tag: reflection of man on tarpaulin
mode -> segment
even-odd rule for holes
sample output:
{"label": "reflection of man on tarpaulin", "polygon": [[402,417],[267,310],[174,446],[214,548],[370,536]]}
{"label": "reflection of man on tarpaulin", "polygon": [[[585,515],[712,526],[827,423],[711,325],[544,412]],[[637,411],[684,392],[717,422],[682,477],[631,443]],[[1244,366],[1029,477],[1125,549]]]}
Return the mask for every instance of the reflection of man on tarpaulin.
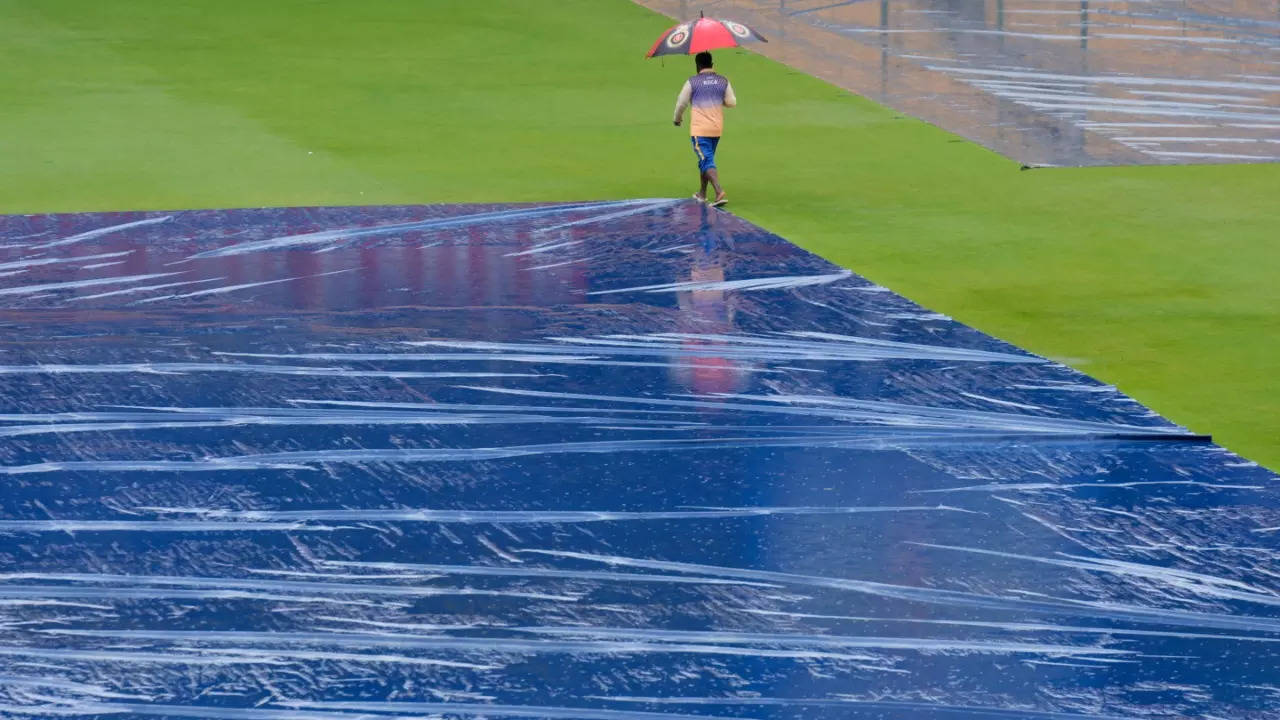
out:
{"label": "reflection of man on tarpaulin", "polygon": [[[722,346],[719,342],[690,338],[683,340],[684,358],[671,370],[674,380],[700,394],[733,393],[742,391],[750,370],[741,360],[715,356],[697,355]],[[736,297],[720,288],[713,287],[677,293],[678,303],[681,310],[679,333],[691,335],[716,335],[737,334],[734,325]],[[720,251],[720,242],[732,242],[722,239],[712,229],[706,208],[699,208],[704,215],[702,227],[697,234],[698,241],[689,256],[691,263],[689,282],[717,284],[725,281],[725,270]]]}

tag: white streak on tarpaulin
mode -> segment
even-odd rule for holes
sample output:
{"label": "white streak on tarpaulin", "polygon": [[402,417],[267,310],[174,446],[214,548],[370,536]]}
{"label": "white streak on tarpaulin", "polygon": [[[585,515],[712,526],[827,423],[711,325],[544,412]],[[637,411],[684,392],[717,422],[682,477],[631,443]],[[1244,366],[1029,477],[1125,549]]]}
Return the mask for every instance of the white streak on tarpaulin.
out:
{"label": "white streak on tarpaulin", "polygon": [[223,373],[249,373],[325,377],[379,378],[482,378],[505,377],[537,377],[541,375],[526,373],[449,372],[388,371],[362,370],[343,367],[326,367],[242,364],[238,363],[127,363],[123,364],[60,364],[8,365],[0,366],[0,375],[65,374],[106,374],[135,373],[164,375],[208,372]]}
{"label": "white streak on tarpaulin", "polygon": [[174,216],[168,215],[160,217],[151,218],[95,229],[57,240],[32,246],[35,249],[61,246],[95,238],[108,234],[128,229],[168,222]]}
{"label": "white streak on tarpaulin", "polygon": [[656,201],[640,207],[603,214],[586,218],[562,223],[545,228],[540,228],[541,231],[551,231],[566,228],[609,221],[667,207],[684,202],[683,198],[664,201]]}
{"label": "white streak on tarpaulin", "polygon": [[587,292],[587,296],[594,296],[630,292],[639,292],[656,293],[710,290],[725,291],[733,290],[742,291],[753,291],[796,288],[828,284],[852,277],[852,271],[842,271],[835,273],[815,275],[766,277],[714,282],[680,282]]}
{"label": "white streak on tarpaulin", "polygon": [[758,633],[715,631],[679,631],[656,628],[548,627],[513,628],[531,634],[610,641],[629,640],[711,643],[792,647],[858,648],[867,649],[970,652],[1000,654],[1047,654],[1059,656],[1111,656],[1138,655],[1136,651],[1087,645],[1082,646],[1054,644],[994,641],[979,641],[906,637],[817,635],[791,633]]}
{"label": "white streak on tarpaulin", "polygon": [[312,416],[290,415],[275,415],[267,412],[238,414],[200,419],[197,415],[177,414],[166,416],[157,414],[130,422],[45,423],[13,426],[0,426],[0,438],[40,435],[61,435],[81,433],[134,432],[194,428],[234,428],[254,426],[386,426],[504,425],[527,424],[598,425],[608,423],[621,429],[642,430],[650,429],[675,430],[705,427],[703,423],[671,422],[656,420],[598,417],[574,417],[502,414],[479,415],[412,413],[339,412]]}
{"label": "white streak on tarpaulin", "polygon": [[478,510],[396,509],[358,509],[328,510],[316,509],[288,511],[254,510],[240,511],[199,508],[144,507],[134,510],[164,514],[186,514],[215,519],[230,519],[251,522],[263,521],[410,522],[468,524],[537,524],[719,519],[782,516],[789,515],[845,515],[877,513],[924,512],[964,512],[960,509],[944,506],[797,507],[740,507],[699,510],[652,511]]}
{"label": "white streak on tarpaulin", "polygon": [[785,448],[901,449],[1029,439],[1035,437],[1048,440],[1087,441],[1099,436],[1091,433],[1049,432],[998,433],[975,431],[964,432],[941,430],[933,432],[848,430],[840,434],[702,438],[690,440],[655,439],[569,442],[536,445],[460,448],[374,448],[359,450],[312,450],[220,457],[195,460],[127,460],[47,461],[25,465],[0,466],[0,475],[18,475],[65,471],[94,472],[208,472],[255,470],[287,470],[310,469],[312,464],[414,463],[469,462],[558,454],[596,454],[630,452],[676,452],[774,447]]}
{"label": "white streak on tarpaulin", "polygon": [[240,284],[197,291],[189,293],[150,298],[138,301],[139,304],[174,299],[185,299],[232,292],[247,289],[304,279],[327,276],[357,271],[359,268],[346,269],[306,276],[297,276],[272,280]]}
{"label": "white streak on tarpaulin", "polygon": [[1266,490],[1266,486],[1256,485],[1222,484],[1189,480],[1171,480],[1166,481],[1099,482],[1079,483],[1062,483],[1052,482],[1030,483],[996,483],[948,488],[909,491],[913,494],[928,494],[954,492],[1020,492],[1027,491],[1088,489],[1101,490],[1130,489],[1151,486],[1179,486],[1198,487],[1211,490]]}
{"label": "white streak on tarpaulin", "polygon": [[1055,432],[1184,434],[1186,429],[1170,425],[1142,426],[1048,417],[1036,415],[914,405],[831,396],[726,394],[718,397],[778,403],[790,406],[813,406],[846,409],[851,413],[865,413],[868,420],[882,422],[886,425],[959,429],[1005,430],[1021,432]]}
{"label": "white streak on tarpaulin", "polygon": [[[357,361],[452,362],[472,361],[493,362],[510,362],[621,367],[697,368],[697,365],[663,362],[603,360],[600,355],[609,356],[615,353],[598,353],[594,355],[566,355],[554,353],[539,354],[461,353],[305,353],[300,354],[215,352],[214,355],[232,357],[249,357],[275,359],[320,360],[324,359]],[[764,368],[742,368],[741,372],[776,373],[776,369]],[[530,351],[536,353],[538,349],[534,348]]]}
{"label": "white streak on tarpaulin", "polygon": [[852,360],[893,358],[963,360],[1001,362],[1040,363],[1044,360],[1031,355],[904,342],[812,331],[795,331],[776,336],[687,333],[660,333],[641,335],[611,335],[600,338],[554,337],[550,339],[558,343],[590,346],[594,351],[601,347],[609,348],[600,352],[626,352],[626,348],[660,352],[706,354],[715,353],[717,357],[728,353],[744,357],[777,357],[781,359],[820,359],[829,354],[831,358]]}
{"label": "white streak on tarpaulin", "polygon": [[432,219],[365,228],[345,228],[295,235],[282,236],[265,240],[236,244],[194,254],[191,259],[208,258],[326,244],[337,241],[413,232],[434,231],[470,225],[530,220],[537,217],[589,210],[640,205],[651,208],[668,200],[633,200],[624,201],[545,207],[489,212]]}
{"label": "white streak on tarpaulin", "polygon": [[[522,637],[418,636],[404,634],[346,632],[250,632],[228,631],[66,630],[51,629],[42,632],[53,635],[108,638],[119,640],[143,640],[172,643],[181,650],[186,643],[213,644],[243,644],[239,651],[259,651],[265,654],[282,654],[286,656],[299,651],[275,649],[276,645],[312,645],[354,648],[398,648],[402,649],[525,654],[596,654],[600,655],[679,654],[743,657],[766,657],[809,660],[873,661],[878,658],[864,654],[808,649],[785,649],[706,643],[654,642],[642,640],[558,640]],[[1062,654],[1133,655],[1132,651],[1094,649],[1089,653],[1069,653],[1065,648]]]}
{"label": "white streak on tarpaulin", "polygon": [[535,246],[529,250],[507,253],[503,257],[518,257],[539,254],[566,247],[578,245],[585,241],[579,240],[571,240],[573,241],[554,242]]}
{"label": "white streak on tarpaulin", "polygon": [[320,561],[325,567],[346,568],[356,568],[381,571],[419,572],[436,573],[443,575],[472,575],[476,576],[569,579],[611,582],[675,584],[732,585],[777,588],[775,584],[754,582],[735,579],[716,578],[681,575],[668,575],[581,570],[568,570],[530,567],[526,565],[515,567],[468,565],[453,565],[383,562],[333,561]]}
{"label": "white streak on tarpaulin", "polygon": [[542,265],[529,266],[527,270],[534,270],[547,269],[585,262],[589,259],[587,258],[581,257],[561,262],[544,264]]}
{"label": "white streak on tarpaulin", "polygon": [[572,595],[536,592],[496,590],[479,588],[282,580],[251,578],[122,574],[53,573],[15,573],[4,576],[5,580],[34,579],[58,582],[85,583],[85,585],[54,585],[22,586],[0,583],[0,597],[20,598],[25,597],[128,597],[135,593],[193,592],[192,596],[217,598],[223,593],[236,591],[269,593],[273,598],[288,597],[294,594],[317,596],[466,597],[496,597],[573,602],[578,599]]}
{"label": "white streak on tarpaulin", "polygon": [[[742,720],[741,716],[730,717],[700,714],[694,715],[659,712],[548,706],[445,702],[322,702],[280,699],[275,704],[289,709],[232,707],[105,702],[61,701],[55,704],[23,706],[0,704],[0,712],[39,716],[138,715],[172,718],[201,718],[223,720],[424,720],[427,713],[431,717],[504,718],[537,718],[541,720]],[[264,664],[284,664],[279,661]]]}
{"label": "white streak on tarpaulin", "polygon": [[589,363],[599,359],[597,355],[517,354],[491,353],[259,353],[237,352],[212,352],[217,356],[266,359],[370,362],[375,361],[436,362],[444,361],[469,362],[475,361],[486,362],[557,363]]}
{"label": "white streak on tarpaulin", "polygon": [[398,463],[469,462],[566,453],[606,453],[636,451],[666,451],[692,449],[723,449],[771,446],[788,447],[834,446],[852,441],[848,436],[821,436],[801,437],[787,436],[780,438],[754,437],[695,440],[632,440],[558,443],[541,445],[498,447],[338,450],[319,450],[222,457],[187,461],[151,460],[50,461],[20,466],[0,466],[0,474],[15,475],[64,471],[135,472],[209,472],[255,470],[288,470],[311,469],[311,463],[364,463],[375,462]]}
{"label": "white streak on tarpaulin", "polygon": [[107,292],[90,295],[78,296],[71,299],[74,301],[80,301],[98,299],[106,297],[141,293],[153,290],[222,281],[226,277],[215,277],[201,280],[188,281],[142,286]]}
{"label": "white streak on tarpaulin", "polygon": [[915,618],[829,615],[740,608],[741,612],[794,619],[813,619],[869,623],[901,623],[968,627],[997,629],[1002,631],[1031,633],[1048,632],[1072,634],[1113,635],[1126,635],[1142,637],[1161,637],[1181,639],[1218,640],[1270,643],[1280,643],[1280,637],[1210,634],[1206,633],[1150,630],[1113,627],[1064,625],[1052,623],[993,622]]}
{"label": "white streak on tarpaulin", "polygon": [[731,697],[689,697],[675,696],[653,697],[631,696],[592,696],[587,699],[624,703],[639,703],[659,705],[683,705],[702,706],[713,705],[736,706],[771,706],[794,707],[811,706],[852,710],[869,709],[892,711],[896,713],[912,710],[912,714],[901,717],[914,717],[918,712],[939,713],[945,715],[999,718],[1014,720],[1134,720],[1131,716],[1018,709],[1001,706],[975,706],[920,702],[870,699],[842,696],[830,698],[737,696]]}
{"label": "white streak on tarpaulin", "polygon": [[340,530],[350,530],[355,528],[317,524],[300,521],[296,522],[258,523],[181,520],[88,520],[62,519],[36,520],[7,520],[0,520],[0,533],[32,533],[113,532],[203,533],[234,532],[330,532]]}
{"label": "white streak on tarpaulin", "polygon": [[41,677],[35,676],[0,675],[0,687],[30,687],[63,690],[98,698],[151,701],[153,697],[143,695],[113,692],[102,686],[70,681],[62,678]]}
{"label": "white streak on tarpaulin", "polygon": [[1280,606],[1280,597],[1266,589],[1253,586],[1237,580],[1177,569],[1099,558],[1087,558],[1064,554],[1057,558],[1035,556],[975,548],[917,542],[911,544],[927,548],[1006,558],[1093,572],[1158,580],[1175,587],[1195,593],[1224,598],[1275,606]]}
{"label": "white streak on tarpaulin", "polygon": [[55,264],[67,264],[92,260],[116,258],[131,254],[132,250],[118,252],[104,253],[92,255],[71,257],[38,258],[0,263],[0,270],[9,270],[17,268],[27,268]]}
{"label": "white streak on tarpaulin", "polygon": [[[183,514],[200,516],[198,520],[140,519],[121,520],[75,519],[0,520],[0,533],[121,532],[175,532],[179,533],[230,532],[324,532],[360,530],[361,525],[329,525],[324,522],[369,523],[501,524],[525,525],[729,519],[797,515],[848,515],[872,513],[933,512],[969,512],[958,508],[937,505],[933,506],[826,508],[822,507],[732,508],[692,511],[623,512],[617,511],[512,511],[366,510],[240,511],[193,508],[137,507],[134,511],[164,515]],[[47,578],[48,574],[0,574],[0,579]],[[79,581],[91,576],[75,576]]]}
{"label": "white streak on tarpaulin", "polygon": [[129,283],[181,274],[175,272],[113,277],[52,283],[4,288],[0,288],[0,296],[7,295],[33,295],[41,292],[89,287],[111,284]]}
{"label": "white streak on tarpaulin", "polygon": [[495,666],[401,655],[346,653],[289,649],[260,650],[255,648],[237,649],[191,649],[187,652],[154,652],[36,648],[11,647],[0,647],[0,656],[29,657],[75,661],[99,661],[111,663],[211,666],[242,665],[286,665],[301,661],[386,663],[445,667],[478,670],[492,670]]}
{"label": "white streak on tarpaulin", "polygon": [[515,552],[594,562],[608,565],[700,574],[851,591],[875,596],[920,603],[1066,616],[1095,617],[1155,624],[1280,633],[1280,618],[1186,611],[1108,602],[1081,601],[1044,596],[1035,600],[992,596],[969,592],[763,570],[568,551],[522,549]]}
{"label": "white streak on tarpaulin", "polygon": [[[230,407],[189,408],[173,407],[123,407],[119,411],[48,413],[0,413],[0,423],[14,422],[28,424],[9,428],[49,427],[53,428],[121,422],[162,425],[173,422],[207,422],[222,421],[249,424],[300,423],[314,422],[339,424],[392,423],[416,424],[420,422],[450,424],[552,421],[566,423],[588,423],[604,421],[630,424],[638,427],[648,425],[688,427],[708,425],[703,422],[610,417],[607,409],[598,409],[532,406],[427,404],[379,409],[377,403],[352,403],[316,401],[314,405],[335,405],[335,407]],[[684,415],[689,413],[653,411],[627,408],[614,410],[612,414],[653,415]],[[594,412],[600,415],[544,416],[541,412],[554,413]]]}
{"label": "white streak on tarpaulin", "polygon": [[[587,411],[594,413],[636,414],[651,415],[697,415],[693,410],[663,410],[624,408],[590,408],[555,406],[445,403],[423,403],[333,400],[292,398],[286,401],[292,404],[363,408],[384,408],[398,411],[415,410],[438,412],[453,411],[480,411],[484,412],[501,411],[553,413],[576,413]],[[178,408],[155,407],[147,409],[180,411]]]}
{"label": "white streak on tarpaulin", "polygon": [[[866,425],[834,425],[817,427],[821,433],[807,434],[780,429],[774,436],[615,440],[568,442],[527,445],[453,448],[410,448],[322,449],[212,457],[196,460],[132,460],[46,461],[35,464],[0,466],[0,474],[13,475],[62,471],[137,472],[200,472],[238,470],[293,470],[324,463],[423,463],[480,461],[544,455],[637,452],[671,452],[768,447],[865,449],[876,450],[955,446],[959,444],[1024,442],[1030,439],[1053,442],[1090,442],[1102,440],[1201,440],[1177,427],[1128,426],[1017,415],[932,408],[915,408],[936,411],[937,416],[901,414],[892,403],[869,403],[875,406],[892,406],[887,422],[881,409],[778,408],[768,405],[740,405],[659,399],[621,398],[564,393],[548,393],[489,387],[459,386],[493,392],[572,399],[601,399],[648,404],[719,408],[845,418],[870,423]],[[398,377],[397,373],[353,371],[351,376]],[[796,399],[783,396],[766,396],[754,398],[789,403]],[[418,376],[437,377],[442,374],[423,373]],[[288,374],[318,374],[291,370]],[[975,420],[955,422],[971,415]],[[0,375],[10,370],[0,365]]]}
{"label": "white streak on tarpaulin", "polygon": [[[209,602],[243,602],[254,601],[279,603],[339,605],[344,606],[384,606],[386,602],[375,600],[359,600],[337,595],[277,594],[256,591],[176,588],[88,587],[75,587],[63,585],[46,585],[12,589],[6,591],[0,602],[7,605],[56,605],[112,609],[100,603],[115,602],[131,602],[141,600],[175,600]],[[94,605],[54,601],[52,597],[67,598],[94,599],[100,602]]]}
{"label": "white streak on tarpaulin", "polygon": [[276,632],[125,630],[39,630],[48,635],[168,642],[183,650],[187,644],[230,644],[267,652],[279,645],[324,646],[359,648],[385,648],[551,654],[581,653],[600,654],[654,654],[667,653],[748,656],[753,652],[765,657],[832,659],[871,661],[879,659],[873,655],[827,651],[864,649],[930,652],[959,652],[1006,655],[1030,654],[1063,657],[1121,657],[1141,655],[1137,651],[1091,645],[1072,645],[1000,641],[939,639],[910,637],[850,636],[702,631],[672,631],[650,628],[541,627],[537,628],[503,628],[507,635],[495,636],[489,627],[485,636],[449,636],[359,632],[345,629],[338,632]]}
{"label": "white streak on tarpaulin", "polygon": [[1052,413],[1053,411],[1047,409],[1039,406],[1005,400],[968,392],[961,392],[959,395],[987,403],[1005,407],[1009,407],[1039,412],[1047,412]]}
{"label": "white streak on tarpaulin", "polygon": [[1093,385],[1081,383],[1061,383],[1063,384],[1049,385],[1017,384],[1009,385],[1010,389],[1021,390],[1054,391],[1065,392],[1110,393],[1117,393],[1115,386],[1100,384]]}
{"label": "white streak on tarpaulin", "polygon": [[403,345],[489,352],[507,352],[551,355],[590,352],[596,355],[618,356],[711,357],[769,361],[788,360],[874,361],[892,359],[930,359],[960,361],[1040,364],[1046,361],[1034,355],[912,343],[812,332],[795,332],[780,336],[671,333],[640,335],[613,335],[601,337],[552,337],[541,343],[513,343],[459,340],[404,341]]}
{"label": "white streak on tarpaulin", "polygon": [[[1165,434],[1172,437],[1186,433],[1184,429],[1174,426],[1137,426],[1036,416],[1032,415],[921,406],[829,396],[760,395],[719,395],[707,400],[689,400],[566,393],[480,386],[460,386],[467,389],[498,394],[571,400],[584,400],[668,407],[687,407],[758,413],[824,417],[891,428],[962,432],[975,431],[1063,434],[1097,434],[1136,433]],[[733,402],[739,399],[757,401],[749,403]],[[834,432],[843,426],[831,426]]]}

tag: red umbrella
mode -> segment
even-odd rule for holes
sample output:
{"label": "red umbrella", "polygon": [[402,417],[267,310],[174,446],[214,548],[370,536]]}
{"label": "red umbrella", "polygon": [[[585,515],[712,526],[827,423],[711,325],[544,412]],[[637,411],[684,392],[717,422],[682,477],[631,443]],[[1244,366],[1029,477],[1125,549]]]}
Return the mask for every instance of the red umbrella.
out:
{"label": "red umbrella", "polygon": [[697,20],[677,25],[666,31],[655,43],[645,57],[651,58],[658,56],[676,54],[696,54],[700,52],[715,49],[739,46],[742,42],[751,41],[768,42],[765,38],[747,26],[730,20],[702,17]]}

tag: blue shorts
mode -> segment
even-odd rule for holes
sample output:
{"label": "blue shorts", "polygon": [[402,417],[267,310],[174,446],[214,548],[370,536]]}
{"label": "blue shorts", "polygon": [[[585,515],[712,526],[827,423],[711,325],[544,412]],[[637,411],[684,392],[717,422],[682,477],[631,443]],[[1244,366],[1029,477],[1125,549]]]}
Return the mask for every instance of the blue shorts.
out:
{"label": "blue shorts", "polygon": [[704,173],[709,170],[716,169],[714,156],[721,137],[703,137],[695,136],[691,138],[694,151],[698,159],[699,170]]}

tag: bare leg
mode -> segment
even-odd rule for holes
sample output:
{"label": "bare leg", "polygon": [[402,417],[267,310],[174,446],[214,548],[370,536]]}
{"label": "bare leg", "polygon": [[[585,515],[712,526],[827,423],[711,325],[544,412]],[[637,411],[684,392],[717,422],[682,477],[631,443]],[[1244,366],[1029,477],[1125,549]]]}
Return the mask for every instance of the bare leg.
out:
{"label": "bare leg", "polygon": [[699,198],[705,201],[707,194],[707,188],[709,180],[706,173],[700,173],[700,189],[698,194]]}
{"label": "bare leg", "polygon": [[[725,200],[725,193],[719,182],[717,169],[712,168],[707,171],[704,176],[705,180],[704,182],[709,181],[716,193],[716,203]],[[704,185],[704,194],[705,192],[705,183]]]}

